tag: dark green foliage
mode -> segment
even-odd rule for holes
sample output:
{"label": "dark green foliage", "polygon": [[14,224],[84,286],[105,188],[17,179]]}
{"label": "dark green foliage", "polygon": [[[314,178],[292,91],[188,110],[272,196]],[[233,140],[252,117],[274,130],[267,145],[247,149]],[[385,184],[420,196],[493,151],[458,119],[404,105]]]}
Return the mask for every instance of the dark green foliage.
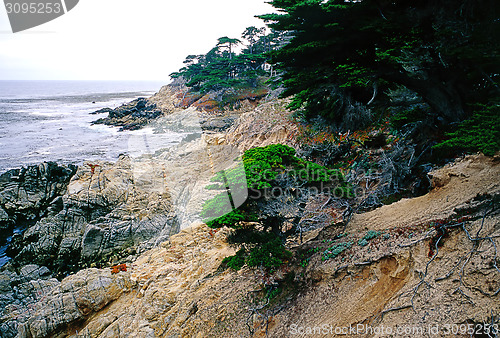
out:
{"label": "dark green foliage", "polygon": [[285,261],[289,260],[292,256],[291,252],[285,249],[281,241],[278,237],[276,237],[269,241],[257,246],[250,250],[249,255],[246,260],[247,265],[251,267],[263,267],[269,270],[273,270],[283,265]]}
{"label": "dark green foliage", "polygon": [[279,144],[275,144],[264,147],[253,148],[246,151],[243,156],[243,163],[244,163],[248,188],[262,189],[272,187],[271,183],[279,174],[286,165],[298,164],[299,159],[295,157],[295,150],[291,147]]}
{"label": "dark green foliage", "polygon": [[416,107],[406,110],[400,111],[392,116],[390,119],[392,127],[396,129],[400,129],[407,124],[412,123],[418,122],[424,120],[430,113],[426,111],[420,107]]}
{"label": "dark green foliage", "polygon": [[[222,193],[217,195],[213,198],[205,202],[202,209],[201,217],[205,219],[211,219],[219,217],[223,217],[225,215],[229,214],[232,210],[230,203],[228,203],[228,197],[226,193]],[[235,214],[228,217],[234,217],[235,220],[239,218],[239,215]]]}
{"label": "dark green foliage", "polygon": [[[231,227],[237,226],[238,222],[256,220],[256,217],[251,215],[245,215],[244,212],[238,209],[235,209],[228,213],[211,220],[206,223],[209,227],[213,228],[217,228],[225,226]],[[207,206],[204,210],[209,210],[210,206]],[[202,214],[202,217],[206,217],[206,214]]]}
{"label": "dark green foliage", "polygon": [[237,229],[228,237],[228,241],[233,244],[242,244],[248,248],[242,248],[233,256],[227,257],[222,261],[233,269],[238,270],[246,263],[249,267],[262,267],[268,270],[273,270],[279,267],[292,257],[292,253],[285,249],[281,239],[271,232],[260,232],[248,227],[247,229]]}
{"label": "dark green foliage", "polygon": [[241,269],[245,263],[245,260],[246,252],[244,248],[241,248],[241,249],[237,251],[235,255],[227,257],[224,258],[222,262],[232,269],[237,271]]}
{"label": "dark green foliage", "polygon": [[265,28],[247,27],[242,36],[246,41],[246,48],[243,48],[240,53],[235,53],[235,47],[242,44],[241,40],[225,37],[220,37],[215,47],[205,54],[199,55],[189,55],[184,62],[187,65],[176,72],[169,75],[173,78],[183,78],[187,81],[186,85],[194,92],[198,92],[203,95],[209,92],[228,91],[251,87],[257,87],[259,83],[257,78],[267,75],[267,71],[262,67],[268,58],[265,54],[276,46],[276,40],[280,40],[280,35],[275,33],[267,34]]}
{"label": "dark green foliage", "polygon": [[[226,225],[235,229],[228,237],[229,243],[242,245],[247,249],[238,251],[237,255],[224,259],[227,265],[237,270],[243,265],[243,256],[245,256],[244,262],[251,267],[262,267],[268,270],[276,269],[291,258],[291,253],[285,249],[280,236],[285,237],[280,229],[283,219],[278,207],[274,214],[268,212],[263,214],[261,209],[267,204],[273,203],[272,199],[277,197],[264,197],[265,193],[254,199],[248,199],[239,209],[233,210],[228,200],[230,193],[227,187],[234,187],[247,188],[254,191],[261,191],[277,187],[282,188],[283,181],[292,185],[285,188],[295,189],[299,186],[313,186],[320,184],[336,184],[334,193],[338,194],[340,190],[344,196],[351,196],[351,187],[345,183],[344,178],[339,170],[330,169],[315,163],[303,160],[295,156],[295,150],[287,145],[276,144],[268,146],[249,149],[242,155],[243,165],[217,173],[211,180],[217,183],[210,185],[210,189],[217,188],[226,191],[205,202],[201,214],[209,227],[218,228]],[[299,202],[294,201],[289,208],[300,212]],[[244,222],[257,222],[261,226],[258,230]],[[290,199],[299,198],[289,195]]]}
{"label": "dark green foliage", "polygon": [[[334,192],[336,196],[352,197],[352,189],[344,180],[343,176],[339,170],[326,168],[326,167],[312,162],[303,160],[295,156],[295,150],[288,146],[280,144],[274,144],[263,147],[252,148],[246,151],[242,157],[244,166],[239,166],[218,173],[210,180],[218,184],[208,185],[209,189],[225,189],[226,185],[241,189],[245,188],[258,190],[269,189],[276,185],[276,181],[280,175],[286,174],[298,183],[314,184],[319,183],[335,183]],[[243,221],[256,221],[257,210],[252,210],[252,206],[248,202],[237,210],[232,210],[228,197],[228,192],[217,195],[212,199],[205,202],[203,206],[201,216],[210,227],[234,226]]]}
{"label": "dark green foliage", "polygon": [[231,187],[241,189],[247,187],[247,181],[245,173],[245,168],[241,165],[236,166],[236,167],[226,170],[221,171],[216,173],[214,177],[211,178],[211,182],[217,182],[216,184],[210,185],[204,188],[209,189],[224,189],[227,185]]}
{"label": "dark green foliage", "polygon": [[267,242],[272,240],[277,236],[270,232],[258,231],[253,228],[240,228],[236,229],[228,235],[228,242],[231,244],[241,244],[245,243],[250,244],[255,244]]}
{"label": "dark green foliage", "polygon": [[378,91],[378,98],[384,98],[385,90],[402,85],[416,93],[432,108],[431,112],[443,123],[457,122],[466,117],[466,103],[486,102],[492,94],[498,91],[498,79],[500,72],[500,55],[496,39],[500,34],[499,8],[500,2],[495,0],[475,1],[440,0],[434,1],[385,1],[367,0],[359,1],[329,0],[274,0],[270,2],[279,12],[262,16],[274,30],[293,33],[291,41],[282,48],[271,53],[271,58],[283,72],[284,96],[293,96],[291,107],[302,111],[306,117],[323,116],[340,125],[356,116],[364,115],[358,123],[368,122],[370,115],[363,107]]}
{"label": "dark green foliage", "polygon": [[295,150],[291,147],[279,144],[262,147],[254,148],[245,152],[243,159],[245,167],[248,187],[257,189],[268,188],[272,187],[272,181],[279,175],[288,170],[288,174],[293,176],[297,180],[312,183],[338,181],[343,183],[343,176],[339,170],[331,169],[313,162],[300,159],[295,156]]}
{"label": "dark green foliage", "polygon": [[493,156],[500,148],[500,104],[492,105],[477,105],[477,109],[474,113],[471,118],[460,124],[456,131],[447,134],[449,139],[435,146],[435,150],[451,151],[455,149],[464,149],[470,151],[480,151],[489,156]]}

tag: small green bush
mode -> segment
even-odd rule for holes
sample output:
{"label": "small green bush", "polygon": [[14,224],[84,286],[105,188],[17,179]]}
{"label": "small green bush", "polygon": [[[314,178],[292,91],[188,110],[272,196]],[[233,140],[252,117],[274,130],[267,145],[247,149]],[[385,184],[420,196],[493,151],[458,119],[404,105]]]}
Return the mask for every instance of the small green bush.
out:
{"label": "small green bush", "polygon": [[201,213],[201,217],[206,220],[210,220],[225,216],[230,213],[233,214],[228,217],[237,217],[235,218],[241,217],[241,214],[233,211],[228,197],[227,193],[220,193],[213,198],[205,202],[203,205]]}
{"label": "small green bush", "polygon": [[264,243],[272,240],[276,238],[276,235],[271,232],[260,231],[256,230],[253,227],[241,228],[236,229],[229,234],[227,238],[229,244],[241,244],[245,243],[252,244]]}
{"label": "small green bush", "polygon": [[247,187],[246,174],[243,165],[237,165],[236,167],[221,171],[216,173],[214,177],[211,178],[211,182],[216,182],[219,184],[208,185],[205,189],[225,189],[227,184],[232,190],[239,189],[246,189]]}
{"label": "small green bush", "polygon": [[290,251],[286,250],[280,239],[277,237],[272,240],[266,243],[257,246],[250,250],[249,255],[246,260],[247,265],[251,267],[262,267],[268,270],[274,270],[284,264],[284,262],[292,257],[292,253]]}
{"label": "small green bush", "polygon": [[237,251],[235,255],[231,256],[225,257],[222,262],[223,263],[227,264],[227,266],[237,271],[241,269],[245,263],[245,258],[246,252],[244,248],[241,248],[241,249]]}
{"label": "small green bush", "polygon": [[[233,192],[239,189],[263,189],[272,188],[276,178],[285,172],[301,183],[305,182],[312,185],[331,182],[337,183],[332,192],[337,196],[342,196],[349,198],[353,196],[352,187],[346,183],[340,170],[328,168],[324,166],[297,158],[294,149],[288,146],[280,144],[274,144],[263,147],[258,147],[247,150],[242,157],[244,165],[219,172],[210,180],[216,183],[209,185],[206,189],[224,189],[229,186]],[[248,205],[241,206],[239,210],[233,210],[228,197],[228,192],[224,192],[205,202],[202,208],[201,216],[210,227],[234,226],[243,221],[257,221],[252,213],[240,211],[240,209],[247,210]]]}
{"label": "small green bush", "polygon": [[232,244],[243,243],[247,246],[247,251],[243,248],[238,251],[236,255],[224,258],[223,262],[234,269],[239,270],[245,263],[251,267],[262,267],[271,271],[279,267],[292,257],[292,253],[285,248],[280,238],[271,232],[260,232],[253,229],[238,229],[228,236],[228,242]]}
{"label": "small green bush", "polygon": [[280,144],[275,144],[264,147],[259,147],[250,149],[244,152],[243,159],[248,187],[248,188],[261,189],[272,187],[271,182],[282,172],[286,165],[298,164],[299,159],[295,157],[295,150],[288,146]]}
{"label": "small green bush", "polygon": [[477,109],[473,114],[471,118],[461,123],[455,131],[447,134],[449,139],[434,146],[434,150],[451,151],[457,149],[463,149],[469,151],[480,151],[489,156],[493,156],[500,148],[500,104],[494,104],[492,105],[476,105]]}
{"label": "small green bush", "polygon": [[350,242],[345,242],[337,244],[329,248],[323,252],[322,259],[323,261],[327,260],[331,258],[334,258],[346,250],[352,247],[352,241],[348,241]]}
{"label": "small green bush", "polygon": [[393,128],[397,129],[401,129],[405,125],[410,123],[414,123],[425,119],[428,113],[420,107],[415,108],[401,111],[393,115],[390,119],[391,124]]}
{"label": "small green bush", "polygon": [[212,228],[219,228],[225,226],[231,227],[235,227],[239,222],[245,221],[249,221],[251,218],[246,215],[239,209],[236,209],[226,214],[212,220],[206,222],[207,226],[208,226]]}

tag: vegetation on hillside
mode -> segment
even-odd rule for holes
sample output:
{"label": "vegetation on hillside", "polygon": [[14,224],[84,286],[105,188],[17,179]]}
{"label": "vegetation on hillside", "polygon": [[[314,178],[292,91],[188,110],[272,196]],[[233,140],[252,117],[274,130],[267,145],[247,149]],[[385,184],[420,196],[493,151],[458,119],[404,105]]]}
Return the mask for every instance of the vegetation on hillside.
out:
{"label": "vegetation on hillside", "polygon": [[[242,245],[242,249],[225,263],[236,269],[245,264],[275,268],[289,257],[282,243],[286,237],[302,231],[302,222],[313,199],[323,195],[318,188],[330,187],[329,194],[337,200],[352,198],[352,184],[363,184],[371,190],[368,196],[351,205],[358,210],[379,206],[405,196],[422,194],[428,187],[426,174],[435,163],[464,151],[480,151],[491,156],[500,149],[500,53],[496,39],[500,35],[499,2],[494,0],[476,1],[416,1],[270,0],[277,13],[260,15],[269,28],[248,27],[240,39],[222,37],[208,54],[188,56],[182,69],[170,76],[181,81],[190,89],[186,97],[188,103],[207,95],[222,107],[244,98],[260,98],[273,88],[280,88],[282,97],[289,97],[298,134],[293,136],[300,142],[297,150],[281,145],[250,149],[243,156],[244,166],[219,173],[214,178],[212,188],[224,191],[205,204],[202,213],[210,227],[230,226],[237,230],[231,240]],[[250,198],[236,210],[227,203],[228,185],[250,190]],[[263,243],[274,243],[272,249],[280,248],[279,255]],[[308,173],[306,179],[300,176],[301,171]]]}
{"label": "vegetation on hillside", "polygon": [[292,107],[303,108],[304,113],[309,116],[318,114],[339,122],[354,109],[358,115],[370,103],[383,99],[387,90],[401,84],[418,95],[432,108],[432,113],[441,118],[443,123],[458,122],[467,115],[467,103],[488,103],[493,95],[498,95],[499,56],[496,38],[499,32],[498,11],[500,4],[496,1],[464,1],[446,0],[417,2],[402,0],[391,2],[368,0],[348,2],[337,0],[304,0],[292,1],[274,0],[270,2],[280,13],[260,16],[275,30],[294,33],[290,43],[270,54],[273,62],[278,64],[283,71],[283,83],[286,89],[285,95],[294,95]]}
{"label": "vegetation on hillside", "polygon": [[[215,184],[208,187],[212,189],[218,189],[222,192],[204,203],[201,216],[206,219],[207,225],[214,228],[228,226],[236,229],[231,241],[247,246],[246,248],[228,261],[228,265],[234,267],[246,262],[250,266],[262,266],[270,269],[279,267],[288,256],[282,243],[288,235],[293,234],[301,228],[301,219],[307,212],[304,206],[311,200],[325,192],[347,199],[352,197],[352,190],[339,170],[330,168],[296,157],[294,148],[279,144],[257,147],[246,151],[243,156],[244,171],[239,167],[218,173],[212,180]],[[230,191],[226,190],[227,185],[234,188],[243,185],[249,192],[248,199],[237,209],[232,209],[226,194],[232,195]]]}
{"label": "vegetation on hillside", "polygon": [[189,89],[188,95],[191,99],[191,103],[207,95],[218,104],[211,103],[219,109],[243,99],[254,99],[267,95],[266,79],[272,76],[274,72],[273,68],[268,62],[268,53],[282,46],[286,41],[286,34],[272,30],[269,34],[265,27],[259,28],[252,26],[245,29],[240,39],[225,37],[219,38],[216,45],[206,54],[194,55],[187,56],[184,62],[185,66],[178,71],[170,74],[172,78],[185,84]]}
{"label": "vegetation on hillside", "polygon": [[[186,58],[185,67],[171,74],[172,78],[184,81],[195,101],[208,93],[213,107],[217,102],[219,108],[245,98],[257,99],[267,94],[269,85],[266,80],[271,79],[274,86],[283,88],[283,96],[292,98],[290,108],[306,121],[322,118],[336,131],[345,132],[366,128],[379,121],[381,115],[389,116],[394,120],[393,126],[398,130],[410,123],[422,122],[420,127],[430,139],[431,145],[446,141],[439,149],[482,151],[491,154],[499,149],[495,131],[498,119],[500,56],[496,37],[500,35],[499,2],[494,0],[478,1],[462,1],[446,0],[417,2],[402,0],[392,2],[369,0],[346,2],[342,0],[274,0],[269,3],[276,8],[278,12],[259,16],[268,24],[268,28],[247,27],[240,39],[221,37],[214,48],[204,55],[191,55]],[[463,128],[476,130],[471,133],[460,133]]]}

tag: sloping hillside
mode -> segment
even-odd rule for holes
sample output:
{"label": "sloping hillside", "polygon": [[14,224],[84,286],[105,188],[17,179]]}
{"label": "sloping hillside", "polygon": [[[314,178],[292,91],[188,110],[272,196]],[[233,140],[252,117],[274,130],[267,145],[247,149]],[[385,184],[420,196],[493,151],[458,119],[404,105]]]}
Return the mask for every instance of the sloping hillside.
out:
{"label": "sloping hillside", "polygon": [[[446,325],[489,322],[497,320],[500,304],[497,300],[500,286],[497,251],[500,234],[498,211],[494,206],[498,201],[500,167],[497,160],[474,155],[433,172],[435,188],[424,196],[401,201],[354,217],[343,237],[341,228],[329,227],[304,245],[312,253],[307,264],[293,264],[286,270],[269,275],[259,270],[245,268],[239,272],[220,269],[221,260],[235,251],[225,241],[226,229],[216,232],[199,223],[182,231],[160,247],[144,253],[126,272],[112,273],[108,270],[85,270],[64,280],[60,287],[54,289],[38,302],[27,324],[23,326],[22,337],[47,335],[51,327],[64,327],[64,321],[55,324],[54,313],[69,313],[65,323],[73,323],[60,334],[76,334],[87,337],[135,336],[228,337],[262,336],[287,337],[292,333],[307,336],[307,327],[326,330],[366,324],[371,326],[428,328],[439,324],[439,330],[447,330]],[[282,281],[282,292],[268,303],[261,290],[264,284]],[[325,259],[325,250],[341,243],[351,242],[351,246],[336,257]],[[366,236],[367,230],[377,230],[376,236]],[[285,278],[292,270],[296,276]]]}

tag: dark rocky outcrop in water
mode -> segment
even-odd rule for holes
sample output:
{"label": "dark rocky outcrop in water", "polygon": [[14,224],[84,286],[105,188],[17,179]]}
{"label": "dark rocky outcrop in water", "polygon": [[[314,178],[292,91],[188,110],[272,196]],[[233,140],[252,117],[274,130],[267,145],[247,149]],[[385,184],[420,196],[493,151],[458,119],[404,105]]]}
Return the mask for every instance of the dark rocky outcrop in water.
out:
{"label": "dark rocky outcrop in water", "polygon": [[99,119],[91,123],[94,124],[102,124],[110,126],[116,126],[121,127],[119,131],[130,130],[136,130],[142,128],[151,121],[159,117],[163,114],[156,104],[145,98],[139,98],[114,109],[106,108],[100,109],[92,114],[97,114],[108,113],[108,117]]}

